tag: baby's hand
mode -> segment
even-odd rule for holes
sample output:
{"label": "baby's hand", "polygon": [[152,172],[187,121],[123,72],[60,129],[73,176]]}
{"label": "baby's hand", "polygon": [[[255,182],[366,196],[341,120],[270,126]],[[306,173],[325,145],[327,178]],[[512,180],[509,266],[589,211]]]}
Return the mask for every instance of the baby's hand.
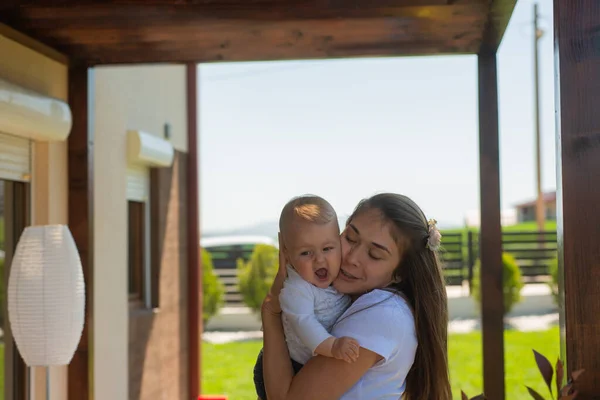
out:
{"label": "baby's hand", "polygon": [[349,337],[342,337],[340,338],[336,338],[333,344],[332,349],[332,354],[334,358],[346,361],[346,362],[351,363],[356,361],[359,355],[359,346],[358,342],[354,339]]}

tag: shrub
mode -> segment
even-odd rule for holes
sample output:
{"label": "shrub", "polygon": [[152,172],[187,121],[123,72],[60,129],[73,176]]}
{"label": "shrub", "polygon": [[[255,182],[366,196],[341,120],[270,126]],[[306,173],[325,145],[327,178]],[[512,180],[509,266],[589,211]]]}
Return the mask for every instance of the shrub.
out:
{"label": "shrub", "polygon": [[278,269],[278,249],[272,246],[260,244],[255,247],[249,261],[238,260],[238,274],[239,290],[243,298],[245,304],[251,309],[258,312],[260,310],[262,303],[268,292],[276,274]]}
{"label": "shrub", "polygon": [[554,258],[549,265],[549,271],[551,278],[549,284],[554,301],[558,306],[558,299],[559,295],[558,286],[558,258]]}
{"label": "shrub", "polygon": [[218,312],[223,303],[225,290],[224,286],[215,273],[213,267],[212,258],[209,252],[203,249],[202,248],[201,253],[202,270],[203,274],[202,289],[203,297],[202,310],[203,322],[205,323]]}
{"label": "shrub", "polygon": [[[521,297],[520,292],[524,285],[520,269],[514,257],[507,253],[502,253],[503,277],[503,285],[504,311],[505,315],[511,311],[514,305],[521,301]],[[474,276],[472,284],[472,295],[479,305],[481,301],[480,284],[480,260],[478,260],[475,265],[474,270]]]}

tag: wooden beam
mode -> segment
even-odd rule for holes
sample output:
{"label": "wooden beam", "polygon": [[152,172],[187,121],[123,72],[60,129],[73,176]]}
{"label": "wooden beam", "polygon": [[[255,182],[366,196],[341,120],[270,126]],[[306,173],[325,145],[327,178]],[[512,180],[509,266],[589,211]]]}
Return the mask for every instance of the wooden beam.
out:
{"label": "wooden beam", "polygon": [[481,53],[478,57],[479,95],[479,142],[481,222],[480,241],[481,272],[480,277],[483,353],[484,392],[489,400],[505,400],[504,370],[504,321],[502,251],[500,200],[499,132],[498,105],[497,61],[495,53]]}
{"label": "wooden beam", "polygon": [[93,76],[93,71],[85,67],[72,67],[69,71],[69,102],[72,114],[73,124],[68,143],[68,224],[79,252],[82,263],[86,293],[85,321],[82,337],[71,363],[68,368],[68,400],[93,400],[92,386],[93,378],[93,323],[93,242],[93,230],[94,226],[93,211],[94,186],[93,181],[93,122],[92,118],[93,106],[93,94],[91,90],[90,80]]}
{"label": "wooden beam", "polygon": [[489,5],[488,18],[488,23],[483,34],[483,39],[481,43],[480,53],[495,53],[497,52],[509,22],[517,0],[491,0]]}
{"label": "wooden beam", "polygon": [[598,112],[600,56],[600,3],[596,0],[554,0],[556,120],[557,156],[557,205],[558,221],[557,230],[559,253],[561,348],[569,372],[582,368],[586,370],[577,386],[580,394],[577,399],[600,399],[600,363],[598,357],[600,342],[600,233],[599,225],[600,213],[600,116]]}
{"label": "wooden beam", "polygon": [[199,213],[198,154],[198,84],[197,73],[198,65],[194,63],[186,64],[187,88],[188,162],[187,181],[188,209],[187,213],[188,239],[188,298],[189,350],[189,399],[196,400],[201,393],[200,382],[200,337],[202,330],[202,303],[201,282],[202,278],[199,253],[200,240],[199,227]]}
{"label": "wooden beam", "polygon": [[[209,1],[187,0],[22,0],[17,0],[8,4],[0,6],[0,10],[7,10],[19,8],[25,9],[42,7],[50,7],[63,12],[67,9],[71,12],[77,12],[83,8],[125,9],[133,7],[166,6],[194,13],[197,17],[257,20],[274,19],[301,19],[359,17],[375,17],[393,14],[396,10],[406,7],[448,6],[452,0],[354,0],[350,1],[342,0],[217,0]],[[474,4],[475,0],[469,1]]]}
{"label": "wooden beam", "polygon": [[[467,3],[448,5],[397,5],[393,7],[376,7],[365,9],[354,7],[341,8],[339,12],[333,13],[326,7],[308,9],[304,8],[298,9],[285,7],[262,8],[256,5],[252,8],[238,11],[219,8],[208,8],[204,5],[179,6],[155,4],[112,6],[104,3],[65,8],[52,6],[40,6],[9,9],[5,11],[3,17],[10,22],[16,22],[20,19],[28,20],[39,28],[52,30],[63,28],[54,24],[61,21],[68,22],[68,26],[79,29],[95,28],[116,29],[130,26],[166,28],[180,26],[199,28],[197,24],[205,24],[217,21],[232,22],[239,24],[241,29],[248,22],[258,23],[300,21],[306,20],[332,22],[331,20],[397,18],[443,19],[453,18],[462,19],[471,15],[475,12],[487,20],[489,8],[485,3],[478,0],[471,0]],[[110,36],[95,38],[101,40]],[[515,1],[513,0],[495,0],[499,1]]]}
{"label": "wooden beam", "polygon": [[418,7],[396,7],[371,17],[358,9],[352,9],[353,16],[342,18],[302,18],[302,14],[294,14],[294,18],[282,18],[278,15],[269,16],[267,11],[245,19],[228,14],[226,18],[199,12],[194,7],[158,6],[125,6],[121,7],[85,6],[74,8],[39,7],[22,9],[0,15],[1,20],[76,59],[83,60],[89,65],[160,62],[258,61],[267,60],[314,59],[371,56],[389,56],[476,53],[480,47],[488,9],[484,3],[444,6]]}

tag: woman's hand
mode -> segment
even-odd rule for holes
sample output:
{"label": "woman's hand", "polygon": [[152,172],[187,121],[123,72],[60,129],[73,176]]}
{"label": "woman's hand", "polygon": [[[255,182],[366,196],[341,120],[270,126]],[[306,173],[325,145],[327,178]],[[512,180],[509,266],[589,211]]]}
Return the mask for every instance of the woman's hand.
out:
{"label": "woman's hand", "polygon": [[280,314],[282,310],[279,301],[279,295],[283,286],[284,281],[287,276],[287,272],[286,268],[287,262],[285,255],[285,249],[281,233],[278,234],[279,244],[279,264],[278,271],[270,290],[262,304],[262,310],[263,316],[265,312],[272,314]]}

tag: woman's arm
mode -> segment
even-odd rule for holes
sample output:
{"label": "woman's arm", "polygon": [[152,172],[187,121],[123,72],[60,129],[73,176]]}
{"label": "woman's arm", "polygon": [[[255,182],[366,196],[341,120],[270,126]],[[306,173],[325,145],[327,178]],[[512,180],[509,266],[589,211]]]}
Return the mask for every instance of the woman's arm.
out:
{"label": "woman's arm", "polygon": [[263,369],[268,400],[301,400],[317,398],[321,400],[337,400],[346,392],[375,364],[381,360],[381,356],[371,351],[361,348],[357,361],[351,364],[344,361],[322,356],[313,357],[301,370],[295,377],[293,373],[282,327],[280,314],[272,313],[263,309],[264,350],[263,357]]}

